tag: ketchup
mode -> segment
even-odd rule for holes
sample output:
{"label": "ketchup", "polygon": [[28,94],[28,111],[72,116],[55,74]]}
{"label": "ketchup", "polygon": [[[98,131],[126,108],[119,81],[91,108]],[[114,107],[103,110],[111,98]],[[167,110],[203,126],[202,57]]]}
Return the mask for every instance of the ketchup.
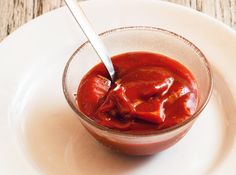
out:
{"label": "ketchup", "polygon": [[146,52],[129,52],[112,57],[112,61],[114,65],[116,73],[116,78],[115,82],[111,82],[108,74],[103,64],[99,64],[92,68],[83,78],[78,88],[77,95],[77,102],[80,109],[84,114],[92,119],[98,124],[111,129],[133,133],[144,133],[157,130],[160,130],[171,127],[183,122],[192,116],[196,109],[198,104],[198,94],[196,81],[190,71],[184,66],[178,62],[166,56],[154,53]]}

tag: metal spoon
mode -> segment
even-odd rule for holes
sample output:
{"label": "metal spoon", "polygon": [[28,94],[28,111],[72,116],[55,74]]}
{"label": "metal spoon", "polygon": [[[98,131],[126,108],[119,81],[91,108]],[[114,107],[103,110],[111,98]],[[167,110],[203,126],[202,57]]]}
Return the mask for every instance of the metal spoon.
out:
{"label": "metal spoon", "polygon": [[65,0],[65,2],[70,11],[78,24],[81,28],[83,32],[87,37],[97,54],[98,55],[108,71],[112,81],[114,81],[115,72],[114,67],[110,58],[107,50],[103,43],[99,37],[92,28],[87,18],[80,7],[76,0]]}

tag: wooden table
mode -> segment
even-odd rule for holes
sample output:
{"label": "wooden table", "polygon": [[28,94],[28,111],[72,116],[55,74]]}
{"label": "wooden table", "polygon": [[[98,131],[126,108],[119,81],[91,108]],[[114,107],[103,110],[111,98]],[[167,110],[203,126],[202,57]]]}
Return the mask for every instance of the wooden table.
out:
{"label": "wooden table", "polygon": [[[63,0],[0,0],[0,41],[4,39],[8,35],[19,27],[25,23],[30,20],[51,10],[55,9],[64,5]],[[235,29],[236,29],[236,0],[162,0],[172,2],[190,7],[214,17]]]}

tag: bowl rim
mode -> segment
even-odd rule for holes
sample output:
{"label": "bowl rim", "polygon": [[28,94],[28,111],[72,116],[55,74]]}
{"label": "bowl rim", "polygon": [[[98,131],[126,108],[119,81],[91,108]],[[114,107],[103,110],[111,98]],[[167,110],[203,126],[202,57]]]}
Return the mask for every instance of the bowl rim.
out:
{"label": "bowl rim", "polygon": [[115,134],[126,136],[139,137],[153,136],[165,134],[176,130],[183,127],[192,121],[194,121],[199,115],[201,113],[208,103],[212,94],[213,88],[213,78],[210,64],[206,57],[200,49],[194,44],[190,41],[184,37],[178,34],[168,30],[161,28],[150,26],[128,26],[124,27],[121,27],[108,30],[99,34],[100,37],[104,37],[110,34],[117,32],[119,32],[131,30],[139,30],[143,31],[144,30],[152,32],[162,32],[162,33],[170,35],[177,38],[177,39],[181,40],[186,44],[190,46],[199,56],[203,61],[205,66],[206,66],[207,74],[209,78],[209,83],[207,93],[207,95],[203,101],[202,105],[198,107],[198,108],[192,116],[183,122],[179,124],[160,130],[144,132],[145,133],[132,133],[128,131],[121,131],[114,129],[109,128],[98,124],[93,120],[92,119],[81,112],[74,106],[70,99],[67,86],[66,83],[67,73],[70,66],[71,61],[74,59],[78,52],[88,45],[91,42],[87,41],[85,42],[78,48],[76,50],[72,55],[67,62],[63,72],[62,81],[62,86],[64,95],[66,99],[66,100],[75,113],[79,116],[79,118],[95,127],[96,128],[110,133]]}

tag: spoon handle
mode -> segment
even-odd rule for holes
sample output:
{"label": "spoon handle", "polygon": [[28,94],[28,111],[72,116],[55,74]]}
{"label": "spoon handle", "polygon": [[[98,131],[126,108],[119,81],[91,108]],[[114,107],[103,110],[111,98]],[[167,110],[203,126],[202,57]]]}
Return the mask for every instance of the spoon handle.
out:
{"label": "spoon handle", "polygon": [[101,60],[104,64],[106,68],[107,69],[112,81],[114,81],[115,72],[114,67],[110,58],[107,50],[103,43],[99,37],[92,28],[87,18],[79,5],[76,0],[65,0],[65,2],[67,6],[72,14],[76,21],[79,25],[84,33],[87,37],[97,54],[100,58]]}

